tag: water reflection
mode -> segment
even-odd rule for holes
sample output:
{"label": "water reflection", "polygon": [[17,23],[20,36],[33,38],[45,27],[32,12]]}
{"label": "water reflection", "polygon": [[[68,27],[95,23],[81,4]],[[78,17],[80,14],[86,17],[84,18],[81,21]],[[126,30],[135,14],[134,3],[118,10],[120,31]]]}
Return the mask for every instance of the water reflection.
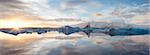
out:
{"label": "water reflection", "polygon": [[[122,37],[118,36],[112,37],[104,35],[102,36],[95,36],[88,38],[83,35],[80,35],[80,36],[76,34],[74,37],[70,36],[71,37],[66,37],[61,34],[57,35],[59,34],[55,33],[56,36],[51,36],[55,34],[45,34],[41,35],[33,34],[29,35],[23,34],[15,37],[15,36],[10,35],[2,33],[0,33],[0,55],[148,55],[149,50],[148,43],[149,37],[148,35],[132,36],[128,36]],[[60,36],[64,36],[62,37],[60,39]],[[76,37],[75,37],[76,35],[78,36]]]}

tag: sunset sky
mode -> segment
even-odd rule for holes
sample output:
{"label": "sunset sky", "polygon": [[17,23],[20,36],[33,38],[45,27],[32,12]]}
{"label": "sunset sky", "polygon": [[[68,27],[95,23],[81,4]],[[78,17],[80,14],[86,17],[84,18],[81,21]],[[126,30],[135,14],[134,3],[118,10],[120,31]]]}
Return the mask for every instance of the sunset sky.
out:
{"label": "sunset sky", "polygon": [[[109,0],[109,2],[106,0],[0,0],[0,21],[0,27],[13,27],[32,26],[30,27],[38,25],[41,26],[47,26],[58,27],[66,25],[70,25],[82,23],[92,21],[111,21],[111,22],[115,21],[132,24],[136,24],[145,25],[149,23],[148,20],[149,20],[148,18],[150,15],[150,14],[148,10],[149,3],[148,5],[148,0],[113,0]],[[59,21],[55,21],[56,19],[60,19]],[[69,21],[64,19],[70,19]],[[62,18],[63,20],[63,21],[61,20]],[[77,21],[74,21],[75,20]],[[40,24],[42,25],[39,25]]]}

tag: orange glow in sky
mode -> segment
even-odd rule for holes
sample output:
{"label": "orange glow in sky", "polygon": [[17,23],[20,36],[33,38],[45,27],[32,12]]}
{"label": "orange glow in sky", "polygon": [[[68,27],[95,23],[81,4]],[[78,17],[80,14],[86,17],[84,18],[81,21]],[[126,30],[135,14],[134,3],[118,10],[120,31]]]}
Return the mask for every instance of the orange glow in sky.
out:
{"label": "orange glow in sky", "polygon": [[19,27],[23,27],[28,25],[32,23],[28,23],[27,21],[19,20],[0,20],[0,28],[3,28],[1,27],[6,28],[10,28]]}

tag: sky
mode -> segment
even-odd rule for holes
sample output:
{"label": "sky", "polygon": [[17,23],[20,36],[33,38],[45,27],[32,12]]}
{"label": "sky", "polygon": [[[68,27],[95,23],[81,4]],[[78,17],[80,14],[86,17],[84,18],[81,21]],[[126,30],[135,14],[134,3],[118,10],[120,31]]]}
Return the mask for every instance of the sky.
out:
{"label": "sky", "polygon": [[[0,15],[1,27],[3,24],[1,23],[7,23],[8,19],[9,21],[13,21],[14,19],[13,25],[16,26],[20,26],[15,24],[17,24],[23,22],[25,22],[21,24],[27,25],[33,23],[39,24],[40,23],[53,23],[51,20],[60,19],[60,20],[63,19],[80,20],[82,21],[79,21],[72,23],[75,24],[76,24],[84,22],[99,21],[104,21],[117,22],[121,22],[135,24],[145,25],[149,23],[148,20],[149,20],[148,18],[150,14],[149,11],[149,1],[147,0],[108,0],[110,1],[106,0],[0,0]],[[60,22],[56,21],[53,22],[55,23],[50,25],[53,25],[57,23],[58,25]],[[71,25],[73,24],[67,23],[64,24],[67,25]],[[7,26],[11,26],[9,25],[4,25]],[[61,26],[63,26],[64,25],[61,23],[62,24]],[[20,22],[18,21],[23,20]],[[16,22],[17,20],[18,22],[18,23]],[[8,23],[9,24],[12,22]],[[34,25],[29,25],[32,26]]]}

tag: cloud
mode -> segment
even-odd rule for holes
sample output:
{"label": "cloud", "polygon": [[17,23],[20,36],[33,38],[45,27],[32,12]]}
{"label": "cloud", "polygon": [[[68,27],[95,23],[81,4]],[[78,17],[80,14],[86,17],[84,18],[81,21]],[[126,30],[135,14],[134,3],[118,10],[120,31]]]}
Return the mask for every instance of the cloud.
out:
{"label": "cloud", "polygon": [[66,0],[61,4],[60,4],[62,9],[72,9],[79,5],[89,2],[91,0]]}
{"label": "cloud", "polygon": [[134,16],[133,17],[130,21],[129,23],[141,25],[150,25],[149,22],[150,24],[149,19],[150,21],[149,16],[150,18],[150,13],[148,13],[144,15],[140,15]]}
{"label": "cloud", "polygon": [[82,5],[85,4],[91,4],[88,6],[92,7],[91,6],[95,7],[93,6],[100,6],[97,4],[100,4],[96,2],[96,5],[94,1],[90,2],[92,0],[67,0],[56,2],[58,3],[54,4],[59,6],[55,7],[51,4],[49,4],[54,2],[48,2],[50,1],[54,1],[52,0],[41,0],[43,1],[39,0],[0,0],[1,3],[0,8],[1,8],[0,11],[4,13],[2,13],[0,14],[1,16],[0,18],[3,18],[4,16],[6,17],[12,15],[12,13],[28,13],[30,17],[31,15],[31,17],[34,16],[38,16],[38,17],[34,19],[40,20],[45,19],[45,20],[54,19],[69,18],[76,18],[74,19],[78,18],[76,19],[80,18],[81,14],[83,14],[87,13],[87,8],[82,8]]}
{"label": "cloud", "polygon": [[0,7],[1,9],[0,10],[1,14],[0,15],[2,19],[5,15],[6,18],[8,14],[8,16],[11,15],[13,14],[11,13],[17,13],[15,12],[20,13],[28,13],[31,17],[33,16],[37,16],[40,17],[36,19],[50,19],[61,18],[72,17],[68,15],[59,11],[60,10],[53,9],[53,7],[52,7],[48,4],[48,0],[41,0],[43,1],[39,0],[0,0]]}
{"label": "cloud", "polygon": [[114,9],[114,12],[113,10],[112,15],[124,18],[131,18],[138,15],[144,15],[148,13],[149,13],[149,4],[141,4],[143,5],[133,6],[121,7]]}
{"label": "cloud", "polygon": [[[35,22],[32,24],[36,25],[38,24],[43,25],[41,24],[46,25],[42,23],[50,24],[51,20],[52,21],[52,25],[55,24],[56,24],[62,25],[62,23],[60,24],[60,22],[58,21],[52,20],[55,19],[59,19],[69,17],[71,16],[65,15],[67,14],[61,12],[58,10],[53,9],[53,7],[50,7],[49,3],[48,5],[48,0],[41,0],[43,1],[39,0],[0,0],[0,9],[1,7],[0,12],[1,12],[0,15],[0,21],[2,21],[8,24],[5,25],[5,26],[9,25],[9,26],[12,25],[10,26],[14,26],[9,23],[13,23],[17,24],[17,22],[15,22],[16,20],[23,23],[22,21],[28,21],[26,22],[25,23],[32,23],[33,21]],[[68,21],[72,23],[65,22],[65,23],[63,22],[65,24],[73,24],[79,22],[77,21],[78,22],[74,21],[76,22],[71,22],[71,20]],[[22,26],[21,23],[17,25],[21,26],[20,25]],[[1,25],[3,25],[5,24],[0,24]]]}
{"label": "cloud", "polygon": [[92,15],[98,17],[99,17],[104,15],[100,13],[96,13]]}
{"label": "cloud", "polygon": [[148,13],[150,13],[149,8],[149,4],[145,3],[145,4],[134,6],[124,6],[118,7],[112,10],[114,11],[109,15],[112,15],[112,17],[122,20],[124,20],[122,21],[128,24],[132,24],[141,25],[147,25],[150,23],[146,20],[150,20],[148,18],[150,14]]}
{"label": "cloud", "polygon": [[0,0],[0,3],[22,3],[20,1],[16,0]]}
{"label": "cloud", "polygon": [[[65,1],[61,1],[58,8],[56,9],[60,10],[60,11],[73,16],[79,18],[83,18],[86,13],[90,19],[89,15],[90,16],[93,16],[90,14],[95,12],[92,12],[96,9],[99,9],[101,7],[101,3],[99,2],[98,2],[91,0],[63,0]],[[92,8],[91,9],[91,7],[92,7]],[[90,9],[89,10],[89,8],[90,8]],[[83,15],[83,16],[82,17],[82,15]]]}
{"label": "cloud", "polygon": [[25,5],[25,4],[18,0],[0,0],[0,9],[1,7],[0,11],[3,12],[5,12],[9,10],[20,9],[26,6]]}
{"label": "cloud", "polygon": [[88,2],[89,1],[91,0],[66,0],[66,3],[69,5],[76,5]]}
{"label": "cloud", "polygon": [[[55,9],[55,7],[51,6],[51,3],[50,5],[49,0],[41,0],[43,1],[39,0],[22,0],[22,2],[26,3],[30,6],[27,7],[29,8],[24,10],[27,12],[29,12],[42,17],[44,19],[51,19],[64,18],[69,18],[76,17],[71,15],[70,15],[63,12],[59,9]],[[58,2],[58,4],[59,4],[59,3]]]}
{"label": "cloud", "polygon": [[[27,8],[27,4],[24,3],[18,0],[0,0],[0,13],[1,11],[0,15],[0,19],[1,21],[7,19],[13,19],[13,18],[17,19],[21,19],[24,18],[22,19],[26,18],[27,20],[27,16],[29,18],[33,17],[31,14],[31,13],[26,12],[23,10]],[[17,18],[17,16],[18,16],[18,17]],[[21,18],[21,16],[22,16],[22,17]]]}

